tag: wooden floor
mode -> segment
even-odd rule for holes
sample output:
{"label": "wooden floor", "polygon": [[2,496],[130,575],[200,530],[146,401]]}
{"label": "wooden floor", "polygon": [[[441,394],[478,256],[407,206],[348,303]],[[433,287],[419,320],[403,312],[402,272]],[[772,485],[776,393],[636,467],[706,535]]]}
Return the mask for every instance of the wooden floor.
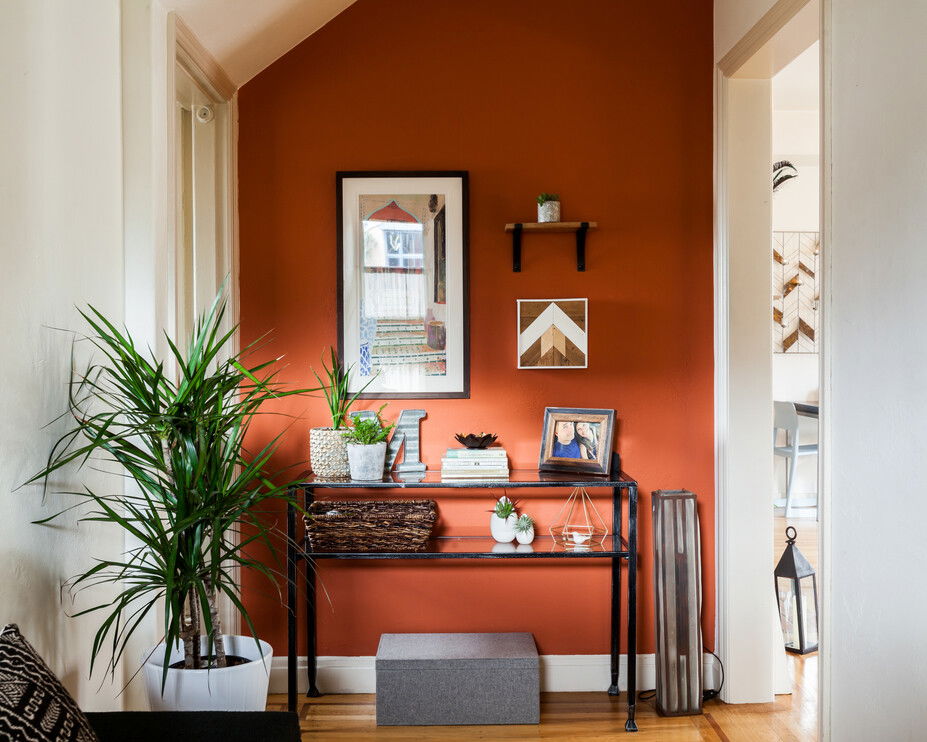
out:
{"label": "wooden floor", "polygon": [[[657,716],[651,700],[638,702],[639,734],[624,736],[625,696],[611,698],[605,692],[542,693],[541,724],[526,726],[388,727],[377,727],[375,721],[375,695],[333,695],[315,699],[301,699],[299,713],[305,742],[385,740],[420,742],[424,740],[524,740],[529,739],[602,741],[609,740],[661,740],[667,742],[710,741],[791,742],[817,739],[817,655],[810,655],[804,658],[789,656],[790,665],[795,677],[796,692],[790,696],[780,696],[771,704],[728,705],[716,700],[709,702],[701,716],[667,718]],[[286,696],[274,695],[269,698],[268,710],[285,710]]]}

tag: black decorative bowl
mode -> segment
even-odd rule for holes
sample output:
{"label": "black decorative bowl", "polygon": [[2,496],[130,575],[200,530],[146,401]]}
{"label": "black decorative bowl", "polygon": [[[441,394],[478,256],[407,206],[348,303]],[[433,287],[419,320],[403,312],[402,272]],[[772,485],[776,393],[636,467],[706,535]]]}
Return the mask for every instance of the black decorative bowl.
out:
{"label": "black decorative bowl", "polygon": [[497,440],[497,436],[493,434],[486,434],[482,433],[476,434],[455,434],[456,440],[469,449],[483,449],[488,447]]}

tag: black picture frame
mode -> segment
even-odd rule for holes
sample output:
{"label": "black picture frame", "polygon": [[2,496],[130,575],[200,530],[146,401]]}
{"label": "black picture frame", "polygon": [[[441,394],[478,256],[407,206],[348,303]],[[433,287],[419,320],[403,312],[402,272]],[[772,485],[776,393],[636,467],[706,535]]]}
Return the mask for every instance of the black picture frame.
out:
{"label": "black picture frame", "polygon": [[[614,409],[584,408],[546,407],[542,431],[538,467],[539,471],[557,472],[578,472],[597,475],[608,475],[610,471],[615,429],[616,414]],[[577,457],[557,455],[556,429],[559,423],[573,423],[573,436],[568,443],[558,442],[561,447],[575,447],[578,453]],[[595,425],[591,436],[581,434],[577,429],[578,424]],[[594,458],[583,458],[590,453],[594,454]]]}
{"label": "black picture frame", "polygon": [[[469,235],[469,172],[464,170],[432,170],[386,171],[363,170],[359,171],[336,171],[336,206],[337,256],[336,265],[338,350],[340,359],[345,360],[345,296],[344,273],[345,266],[344,201],[344,182],[351,179],[416,178],[454,178],[460,180],[461,196],[461,240],[462,320],[462,376],[460,388],[449,391],[429,392],[425,391],[401,392],[363,392],[358,397],[362,399],[451,399],[470,398]],[[445,206],[440,209],[442,239],[446,235]],[[439,288],[437,275],[429,290],[437,300]]]}

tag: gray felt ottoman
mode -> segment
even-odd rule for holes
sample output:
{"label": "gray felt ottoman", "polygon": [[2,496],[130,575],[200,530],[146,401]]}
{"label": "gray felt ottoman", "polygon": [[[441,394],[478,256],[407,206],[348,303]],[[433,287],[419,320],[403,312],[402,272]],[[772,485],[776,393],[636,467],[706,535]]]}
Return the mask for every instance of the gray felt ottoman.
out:
{"label": "gray felt ottoman", "polygon": [[470,634],[382,634],[376,658],[376,689],[377,721],[378,725],[444,725],[539,724],[539,659],[532,635],[528,633],[474,633]]}

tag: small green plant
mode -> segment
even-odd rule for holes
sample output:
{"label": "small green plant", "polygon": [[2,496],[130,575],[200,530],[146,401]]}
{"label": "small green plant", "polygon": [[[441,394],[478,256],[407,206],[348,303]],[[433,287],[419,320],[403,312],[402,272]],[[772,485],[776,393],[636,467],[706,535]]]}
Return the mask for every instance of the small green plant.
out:
{"label": "small green plant", "polygon": [[385,424],[379,415],[386,405],[383,405],[373,418],[352,418],[353,426],[342,434],[345,440],[349,443],[364,445],[372,445],[386,440],[394,424]]}
{"label": "small green plant", "polygon": [[542,193],[537,196],[537,201],[538,205],[542,205],[550,201],[559,201],[560,199],[559,194]]}
{"label": "small green plant", "polygon": [[515,532],[522,534],[528,533],[533,529],[535,524],[533,519],[527,514],[523,514],[515,521],[514,528]]}
{"label": "small green plant", "polygon": [[349,410],[360,394],[374,381],[373,377],[353,395],[348,392],[350,375],[353,369],[353,365],[345,368],[334,348],[330,348],[330,368],[326,363],[323,353],[322,362],[326,383],[314,369],[312,370],[322,388],[332,418],[332,428],[337,429],[343,428],[348,419]]}
{"label": "small green plant", "polygon": [[506,496],[505,496],[497,500],[492,511],[497,517],[498,517],[504,520],[516,513],[517,502],[512,500]]}

